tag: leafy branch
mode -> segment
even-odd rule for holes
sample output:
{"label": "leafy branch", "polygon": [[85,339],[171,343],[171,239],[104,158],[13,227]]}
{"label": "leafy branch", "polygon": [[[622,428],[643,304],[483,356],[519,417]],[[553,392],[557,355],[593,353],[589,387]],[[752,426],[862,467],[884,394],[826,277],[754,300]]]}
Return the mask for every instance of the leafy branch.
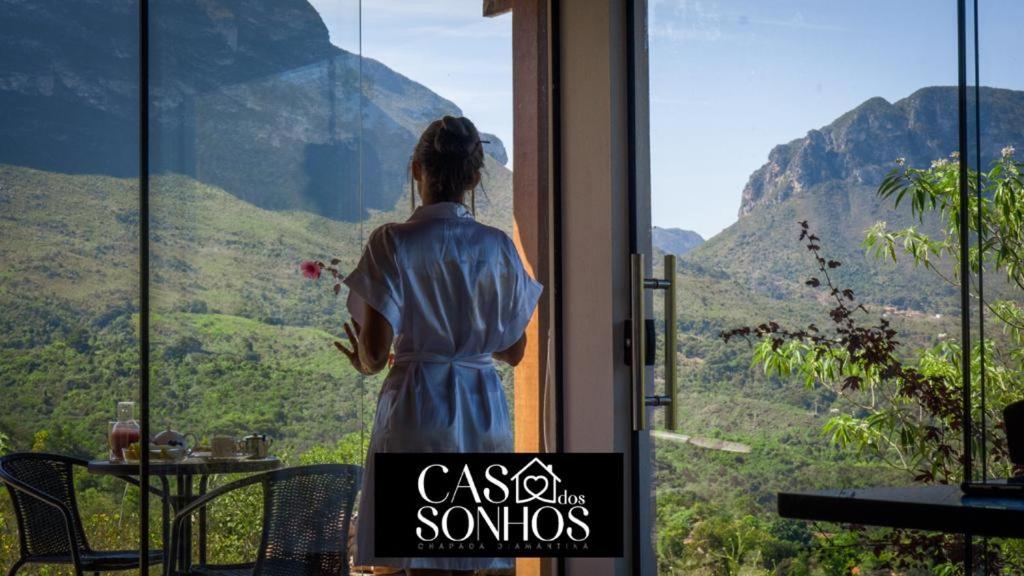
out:
{"label": "leafy branch", "polygon": [[[972,276],[967,279],[972,297],[1009,329],[1020,343],[1024,329],[1024,311],[1013,301],[990,301],[983,297],[977,280],[982,269],[1000,272],[1007,282],[1019,290],[1024,288],[1024,163],[1016,161],[1014,147],[1007,146],[988,172],[968,171],[967,230],[975,241],[968,248],[968,266]],[[863,244],[868,254],[896,261],[898,250],[911,256],[915,265],[925,268],[958,289],[965,280],[959,277],[959,267],[943,270],[942,260],[958,263],[960,258],[961,212],[958,163],[944,159],[933,161],[930,168],[913,168],[898,160],[898,166],[887,175],[878,189],[878,197],[893,201],[894,208],[908,203],[912,213],[921,223],[928,214],[935,214],[942,225],[939,235],[930,235],[913,226],[891,232],[884,221],[875,224],[868,232]],[[959,159],[954,153],[950,159]]]}
{"label": "leafy branch", "polygon": [[[795,373],[803,375],[807,386],[828,385],[855,407],[871,413],[864,419],[842,414],[832,418],[824,428],[840,447],[855,445],[861,453],[870,449],[881,460],[901,469],[916,470],[918,480],[948,482],[956,475],[959,452],[948,440],[964,427],[958,387],[950,383],[948,370],[929,369],[907,364],[897,355],[901,345],[896,331],[885,317],[870,323],[870,311],[857,300],[853,290],[839,285],[833,274],[843,263],[823,256],[820,238],[810,230],[809,222],[801,221],[799,238],[813,258],[819,272],[805,281],[806,286],[823,289],[833,303],[828,312],[829,330],[823,330],[813,323],[799,329],[785,328],[775,321],[723,331],[720,336],[727,342],[737,337],[762,340],[754,360],[763,364],[766,372],[785,377]],[[923,418],[914,418],[906,405],[916,406]],[[896,454],[896,461],[889,458],[889,453]],[[951,348],[946,355],[956,353]]]}

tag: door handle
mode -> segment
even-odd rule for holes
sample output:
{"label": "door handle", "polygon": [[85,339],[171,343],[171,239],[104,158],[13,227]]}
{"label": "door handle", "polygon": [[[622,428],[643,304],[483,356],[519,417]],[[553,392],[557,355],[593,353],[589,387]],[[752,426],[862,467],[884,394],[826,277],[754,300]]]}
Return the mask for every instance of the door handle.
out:
{"label": "door handle", "polygon": [[676,406],[674,401],[676,397],[677,337],[676,277],[676,255],[667,253],[664,257],[664,272],[666,284],[665,289],[664,309],[665,317],[665,394],[666,398],[664,422],[666,430],[672,431],[676,430]]}
{"label": "door handle", "polygon": [[[674,399],[676,395],[676,353],[677,341],[676,326],[677,322],[676,299],[676,256],[669,254],[664,256],[664,268],[665,278],[644,278],[644,254],[631,254],[631,316],[629,340],[631,377],[632,422],[634,431],[640,431],[648,428],[646,406],[665,408],[665,429],[674,430],[676,426]],[[649,395],[645,394],[646,382],[645,362],[647,343],[645,324],[645,293],[646,289],[665,290],[665,395]]]}

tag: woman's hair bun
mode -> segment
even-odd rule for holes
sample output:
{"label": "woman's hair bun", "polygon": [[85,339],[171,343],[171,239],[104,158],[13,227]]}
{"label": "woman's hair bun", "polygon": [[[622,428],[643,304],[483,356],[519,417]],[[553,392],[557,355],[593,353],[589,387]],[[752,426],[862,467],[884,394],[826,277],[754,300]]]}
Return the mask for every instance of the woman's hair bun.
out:
{"label": "woman's hair bun", "polygon": [[455,117],[446,114],[440,121],[440,127],[435,131],[433,145],[436,152],[447,155],[472,155],[480,144],[479,134],[472,122],[464,117]]}
{"label": "woman's hair bun", "polygon": [[469,118],[448,115],[434,121],[424,130],[413,151],[412,163],[418,163],[429,175],[430,193],[434,199],[444,201],[461,201],[465,191],[471,189],[479,182],[480,172],[484,165],[484,151],[478,130]]}

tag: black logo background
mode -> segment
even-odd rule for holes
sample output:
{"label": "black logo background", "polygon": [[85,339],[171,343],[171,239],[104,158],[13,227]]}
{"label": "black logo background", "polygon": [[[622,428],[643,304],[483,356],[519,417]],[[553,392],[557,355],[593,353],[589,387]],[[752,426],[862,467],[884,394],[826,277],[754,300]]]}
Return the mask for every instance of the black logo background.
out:
{"label": "black logo background", "polygon": [[[489,557],[621,557],[623,552],[623,456],[616,453],[569,453],[547,454],[518,453],[379,453],[375,456],[375,556],[380,557],[451,557],[464,556]],[[511,530],[510,541],[498,542],[488,530],[480,530],[480,540],[474,536],[460,544],[442,538],[438,541],[452,546],[427,546],[417,537],[416,528],[424,526],[416,516],[421,507],[431,505],[422,499],[418,487],[420,472],[430,464],[442,464],[448,468],[447,475],[434,468],[426,477],[428,494],[437,499],[455,487],[464,466],[469,466],[478,490],[493,486],[485,481],[485,470],[496,463],[505,466],[511,476],[531,463],[535,457],[551,468],[560,480],[557,491],[584,497],[589,514],[585,519],[590,531],[585,543],[573,541],[565,535],[550,543],[537,539],[521,541],[521,528]],[[511,491],[508,501],[500,505],[485,502],[480,505],[490,511],[499,506],[509,506],[513,512],[512,517],[521,520],[521,508],[528,505],[532,511],[548,504],[539,500],[517,505],[514,484],[508,477],[504,477]],[[456,501],[435,505],[442,511],[456,504],[472,509],[478,507],[469,490],[459,490]],[[539,532],[549,535],[555,534],[557,521],[553,514],[541,514],[538,518]],[[563,512],[571,506],[555,504]]]}

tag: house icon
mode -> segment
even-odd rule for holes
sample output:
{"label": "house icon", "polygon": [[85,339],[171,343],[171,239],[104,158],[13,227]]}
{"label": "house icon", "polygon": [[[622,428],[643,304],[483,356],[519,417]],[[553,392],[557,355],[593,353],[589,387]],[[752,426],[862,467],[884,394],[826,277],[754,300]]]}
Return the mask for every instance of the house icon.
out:
{"label": "house icon", "polygon": [[545,464],[535,456],[534,458],[510,478],[515,485],[516,504],[523,503],[535,500],[552,504],[557,503],[558,485],[562,480],[553,472],[553,466]]}

